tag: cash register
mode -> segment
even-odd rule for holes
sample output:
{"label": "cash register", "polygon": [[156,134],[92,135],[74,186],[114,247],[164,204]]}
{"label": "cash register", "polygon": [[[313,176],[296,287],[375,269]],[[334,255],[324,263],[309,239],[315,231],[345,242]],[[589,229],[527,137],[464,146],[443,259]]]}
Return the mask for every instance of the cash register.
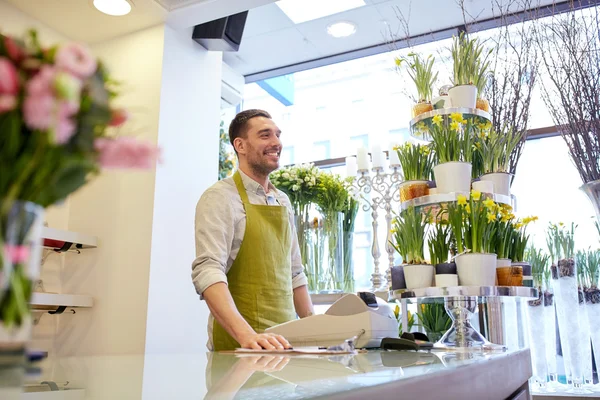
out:
{"label": "cash register", "polygon": [[336,301],[325,313],[291,321],[268,328],[265,332],[283,335],[289,341],[291,345],[300,347],[309,346],[328,347],[337,345],[345,340],[355,337],[354,344],[356,348],[379,348],[383,338],[398,338],[399,324],[390,306],[386,302],[369,292],[361,292],[357,295],[349,293]]}

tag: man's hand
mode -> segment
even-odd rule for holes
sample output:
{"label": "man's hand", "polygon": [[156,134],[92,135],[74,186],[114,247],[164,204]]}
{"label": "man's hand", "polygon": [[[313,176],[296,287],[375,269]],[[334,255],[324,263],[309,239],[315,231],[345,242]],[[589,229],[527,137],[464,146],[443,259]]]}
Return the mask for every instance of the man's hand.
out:
{"label": "man's hand", "polygon": [[237,340],[242,348],[261,350],[259,349],[274,350],[278,350],[289,349],[292,347],[289,343],[283,336],[275,334],[265,333],[259,334],[253,333],[242,336]]}

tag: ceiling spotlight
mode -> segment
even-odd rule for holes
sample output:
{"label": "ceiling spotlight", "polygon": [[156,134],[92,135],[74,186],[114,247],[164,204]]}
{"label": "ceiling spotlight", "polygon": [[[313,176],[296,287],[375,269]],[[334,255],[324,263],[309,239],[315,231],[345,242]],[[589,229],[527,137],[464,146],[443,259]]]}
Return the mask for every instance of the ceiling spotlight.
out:
{"label": "ceiling spotlight", "polygon": [[356,32],[356,24],[349,22],[339,22],[328,25],[327,30],[328,34],[336,38],[348,37]]}
{"label": "ceiling spotlight", "polygon": [[131,10],[131,4],[126,0],[93,0],[93,4],[96,9],[103,13],[113,16],[122,16],[128,14]]}

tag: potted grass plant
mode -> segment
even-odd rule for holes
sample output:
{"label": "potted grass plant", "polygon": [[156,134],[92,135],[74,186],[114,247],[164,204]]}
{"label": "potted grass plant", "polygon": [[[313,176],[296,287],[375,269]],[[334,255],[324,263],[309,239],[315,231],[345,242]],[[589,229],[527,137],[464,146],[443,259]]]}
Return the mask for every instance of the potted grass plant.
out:
{"label": "potted grass plant", "polygon": [[424,215],[414,207],[409,207],[400,213],[393,221],[393,229],[392,233],[393,241],[391,244],[398,253],[402,256],[404,275],[407,289],[412,289],[430,287],[433,281],[434,269],[432,265],[427,263],[424,256],[425,240],[428,230],[429,211]]}
{"label": "potted grass plant", "polygon": [[417,312],[418,326],[421,326],[425,331],[430,342],[438,342],[442,337],[450,328],[452,324],[452,321],[446,310],[443,302],[436,302],[434,303],[429,303],[421,304],[419,312]]}
{"label": "potted grass plant", "polygon": [[[537,221],[538,217],[532,216],[517,220],[517,221],[512,224],[511,243],[509,254],[509,258],[512,260],[511,265],[511,274],[513,286],[524,286],[533,287],[532,265],[526,260],[525,253],[530,236],[527,232],[527,226],[532,222]],[[520,279],[520,284],[518,284]]]}
{"label": "potted grass plant", "polygon": [[447,204],[448,219],[456,242],[458,254],[455,259],[460,285],[473,286],[494,286],[496,281],[496,264],[497,256],[494,252],[495,222],[497,218],[495,203],[489,199],[484,200],[480,192],[472,191],[469,198],[464,195],[458,195],[456,203]]}
{"label": "potted grass plant", "polygon": [[510,194],[510,187],[513,176],[510,172],[511,156],[521,141],[522,137],[522,133],[511,129],[506,129],[503,131],[481,129],[476,141],[475,148],[477,152],[481,154],[482,164],[482,174],[479,180],[492,182],[494,187],[494,193],[509,196]]}
{"label": "potted grass plant", "polygon": [[495,241],[495,252],[497,255],[497,271],[498,284],[501,286],[514,286],[512,285],[506,285],[503,278],[511,275],[512,270],[511,266],[510,251],[512,243],[513,228],[512,224],[514,219],[514,214],[512,214],[510,207],[504,205],[498,207],[499,211],[498,220],[494,223],[496,224]]}
{"label": "potted grass plant", "polygon": [[446,222],[442,220],[438,220],[430,231],[428,242],[429,254],[431,262],[435,269],[435,285],[440,287],[458,286],[458,277],[456,271],[456,264],[449,261],[452,238],[452,230],[450,225]]}
{"label": "potted grass plant", "polygon": [[461,33],[457,36],[454,36],[451,51],[453,62],[453,86],[449,91],[452,107],[461,107],[475,109],[477,101],[478,89],[475,83],[482,83],[486,76],[489,65],[488,58],[492,51],[487,51],[484,55],[484,45],[477,39],[469,39],[465,33]]}
{"label": "potted grass plant", "polygon": [[424,196],[429,193],[429,183],[433,174],[433,169],[434,155],[429,145],[415,144],[407,142],[403,145],[394,147],[399,159],[405,181],[400,188],[400,197],[401,201],[405,201]]}
{"label": "potted grass plant", "polygon": [[474,122],[472,118],[465,119],[462,113],[453,113],[448,116],[437,115],[432,118],[428,128],[432,139],[431,145],[436,157],[438,164],[433,168],[436,185],[439,193],[466,193],[470,191],[471,183],[473,148],[473,140]]}
{"label": "potted grass plant", "polygon": [[433,107],[431,103],[433,91],[433,86],[437,79],[438,73],[433,71],[433,67],[435,59],[431,54],[426,59],[422,59],[421,56],[415,53],[410,53],[406,56],[396,57],[395,62],[398,70],[402,71],[404,65],[406,65],[406,70],[413,81],[416,87],[418,97],[417,104],[413,105],[412,114],[413,118],[425,112],[432,111]]}

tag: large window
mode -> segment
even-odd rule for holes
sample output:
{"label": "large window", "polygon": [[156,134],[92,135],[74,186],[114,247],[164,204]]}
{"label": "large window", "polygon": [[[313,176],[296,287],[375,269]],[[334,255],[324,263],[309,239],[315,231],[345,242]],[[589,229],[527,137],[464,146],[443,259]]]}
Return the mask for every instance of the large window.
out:
{"label": "large window", "polygon": [[[285,106],[255,83],[247,84],[242,109],[259,108],[268,110],[282,130],[283,151],[282,164],[301,163],[340,158],[355,154],[358,147],[371,147],[377,143],[385,149],[391,144],[414,140],[409,135],[413,89],[414,85],[407,74],[397,74],[393,57],[413,51],[435,55],[440,84],[450,83],[451,63],[449,59],[450,39],[398,51],[394,51],[330,65],[293,74],[294,90],[294,105]],[[530,230],[535,244],[545,248],[545,230],[550,222],[576,222],[579,226],[575,242],[578,248],[585,248],[598,242],[592,223],[593,209],[585,196],[579,189],[581,181],[569,157],[565,143],[560,136],[529,141],[525,148],[512,189],[517,197],[518,216],[538,215],[540,219]],[[368,287],[373,265],[371,254],[372,237],[370,212],[361,210],[356,225],[355,254],[357,287]],[[554,125],[537,89],[533,95],[529,123],[530,128],[548,127]],[[384,212],[380,210],[379,229],[380,265],[383,273],[387,267],[387,255],[385,251],[385,228]],[[484,40],[492,35],[494,30],[477,34]],[[331,171],[344,175],[345,167],[333,167]]]}

